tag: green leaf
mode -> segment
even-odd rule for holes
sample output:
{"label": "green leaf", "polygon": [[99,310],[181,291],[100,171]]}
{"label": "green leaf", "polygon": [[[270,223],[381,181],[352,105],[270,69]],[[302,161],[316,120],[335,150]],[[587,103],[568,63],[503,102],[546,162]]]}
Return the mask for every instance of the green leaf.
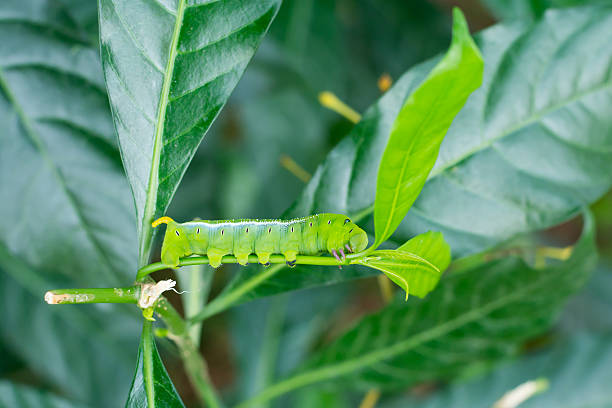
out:
{"label": "green leaf", "polygon": [[608,407],[612,398],[610,383],[612,379],[612,337],[608,334],[595,334],[581,333],[556,344],[544,353],[524,357],[510,365],[502,367],[489,375],[463,383],[455,384],[427,399],[400,398],[381,404],[379,408],[398,408],[402,407],[427,408],[451,407],[456,408],[489,408],[507,392],[526,382],[539,378],[548,380],[550,388],[521,404],[519,408],[567,408],[584,407],[601,408]]}
{"label": "green leaf", "polygon": [[374,214],[375,234],[375,242],[372,248],[376,248],[394,232],[416,199],[437,159],[440,145],[454,118],[464,105],[469,95],[482,84],[483,61],[479,51],[469,33],[469,29],[463,15],[456,7],[453,11],[453,36],[451,46],[443,58],[405,102],[393,124],[389,138],[381,159],[377,178]]}
{"label": "green leaf", "polygon": [[31,387],[20,385],[6,381],[0,381],[0,406],[5,407],[49,408],[85,408],[86,406],[79,403],[69,401],[65,399],[57,397],[49,393]]}
{"label": "green leaf", "polygon": [[279,7],[281,0],[223,0],[210,2],[201,0],[168,2],[145,0],[100,0],[100,21],[101,51],[105,76],[127,176],[131,185],[137,210],[140,240],[140,267],[148,262],[152,233],[151,221],[165,212],[187,167],[204,135],[223,106],[255,51]]}
{"label": "green leaf", "polygon": [[0,240],[13,255],[27,261],[33,269],[45,269],[46,273],[73,279],[73,284],[111,286],[123,284],[136,267],[136,244],[135,223],[128,185],[124,177],[114,139],[111,118],[97,50],[89,46],[63,9],[53,2],[26,0],[0,3],[0,16],[13,16],[0,19],[0,104],[0,120],[3,130],[0,139],[0,197],[11,197],[0,202],[0,212],[7,221],[0,224]]}
{"label": "green leaf", "polygon": [[500,19],[528,19],[526,20],[541,18],[546,10],[552,8],[559,8],[579,6],[590,5],[604,5],[609,4],[609,0],[484,0],[484,4],[494,15]]}
{"label": "green leaf", "polygon": [[136,370],[126,405],[126,408],[138,408],[145,407],[149,408],[164,407],[184,407],[183,403],[176,391],[172,382],[169,377],[157,350],[152,331],[152,325],[150,321],[145,319],[143,324],[143,328],[140,345],[138,351],[137,366]]}
{"label": "green leaf", "polygon": [[425,259],[437,267],[440,271],[444,271],[449,265],[451,261],[451,249],[440,232],[428,231],[428,232],[415,236],[397,249],[399,251],[407,252],[419,255],[420,257]]}
{"label": "green leaf", "polygon": [[387,277],[403,289],[406,294],[407,301],[409,294],[422,298],[428,294],[437,284],[443,271],[439,269],[427,260],[415,254],[398,250],[377,250],[363,258],[356,259],[355,262],[362,265],[382,271]]}
{"label": "green leaf", "polygon": [[[133,351],[137,344],[139,313],[129,314],[125,305],[106,305],[103,309],[94,304],[75,307],[49,306],[41,299],[46,290],[60,285],[40,270],[33,269],[23,261],[12,256],[4,246],[0,244],[0,310],[5,311],[0,329],[0,342],[27,364],[28,368],[41,379],[72,399],[84,402],[89,406],[103,408],[120,405],[124,402],[133,368]],[[61,285],[73,283],[64,280]]]}
{"label": "green leaf", "polygon": [[[483,86],[472,94],[453,122],[443,142],[438,159],[421,193],[394,237],[400,242],[427,230],[440,230],[456,256],[472,254],[494,246],[518,234],[550,227],[576,214],[583,205],[594,201],[610,188],[612,168],[611,132],[612,128],[612,78],[609,74],[612,60],[612,42],[607,40],[612,19],[612,7],[586,7],[546,12],[542,21],[532,25],[520,23],[500,24],[477,35],[476,40],[485,61]],[[355,220],[364,220],[373,213],[375,193],[375,180],[381,155],[395,119],[405,100],[423,80],[436,61],[429,61],[410,70],[376,103],[364,113],[362,120],[329,154],[288,214],[295,216],[327,211],[347,214]]]}
{"label": "green leaf", "polygon": [[531,268],[518,258],[505,258],[453,273],[440,284],[438,288],[423,301],[405,303],[401,301],[393,303],[379,312],[365,318],[337,340],[325,347],[294,375],[271,386],[244,404],[246,406],[268,400],[301,387],[324,381],[343,380],[346,387],[365,389],[376,387],[385,389],[402,387],[424,381],[447,379],[481,368],[485,364],[501,360],[517,352],[524,341],[546,330],[551,324],[568,297],[584,284],[597,260],[594,238],[594,224],[590,214],[585,214],[585,223],[582,235],[568,261],[542,269]]}
{"label": "green leaf", "polygon": [[125,179],[113,131],[112,119],[105,90],[98,50],[90,45],[70,16],[56,1],[0,1],[0,123],[2,127],[0,143],[0,212],[4,218],[0,226],[0,309],[4,311],[0,334],[3,344],[24,361],[34,374],[66,395],[95,407],[117,406],[124,396],[107,391],[126,392],[132,368],[132,355],[129,351],[138,332],[137,315],[130,315],[121,307],[50,307],[41,300],[45,291],[53,287],[96,286],[124,286],[137,266],[136,226],[129,186]]}
{"label": "green leaf", "polygon": [[407,300],[409,294],[422,298],[434,289],[444,271],[450,263],[451,259],[450,246],[445,242],[441,233],[430,231],[413,238],[395,250],[377,250],[363,258],[356,259],[355,263],[382,271],[390,279],[405,291]]}

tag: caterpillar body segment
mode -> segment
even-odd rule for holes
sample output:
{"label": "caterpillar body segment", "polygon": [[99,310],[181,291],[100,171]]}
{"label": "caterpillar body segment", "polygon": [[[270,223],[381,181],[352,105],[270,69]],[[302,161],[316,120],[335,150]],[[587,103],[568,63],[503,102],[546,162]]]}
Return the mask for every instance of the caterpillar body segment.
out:
{"label": "caterpillar body segment", "polygon": [[294,265],[297,255],[316,255],[326,251],[340,261],[345,259],[345,250],[352,252],[359,252],[365,249],[368,243],[367,234],[345,216],[340,214],[320,214],[286,221],[278,220],[259,220],[253,219],[235,220],[193,221],[179,224],[167,216],[154,221],[153,227],[163,223],[168,224],[162,246],[161,257],[162,263],[171,267],[177,267],[180,258],[192,255],[208,255],[210,265],[215,268],[220,267],[223,255],[234,255],[240,265],[247,265],[249,255],[254,254],[258,257],[258,262],[268,266],[271,254],[282,254],[290,266]]}

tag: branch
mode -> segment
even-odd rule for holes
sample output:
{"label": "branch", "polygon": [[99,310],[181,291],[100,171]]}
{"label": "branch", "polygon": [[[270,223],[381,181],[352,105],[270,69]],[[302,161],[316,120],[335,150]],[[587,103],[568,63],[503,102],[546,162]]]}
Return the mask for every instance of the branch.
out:
{"label": "branch", "polygon": [[[168,266],[160,262],[153,263],[145,266],[138,270],[137,281],[140,281],[148,275],[156,271],[171,268],[175,269],[182,266],[208,264],[209,262],[208,257],[203,256],[181,258],[177,267]],[[351,264],[352,259],[364,254],[346,254],[346,261],[340,262],[335,258],[328,256],[314,256],[298,255],[294,264],[307,265],[336,266],[347,265]],[[274,264],[286,264],[286,260],[284,256],[279,254],[275,254],[270,257],[269,263]],[[238,263],[236,257],[228,255],[222,258],[222,264],[234,264]],[[248,259],[250,264],[258,264],[258,259],[257,255],[250,255]]]}
{"label": "branch", "polygon": [[44,298],[47,303],[52,305],[59,304],[80,304],[103,303],[129,303],[134,304],[138,302],[140,295],[140,284],[135,286],[120,288],[83,288],[61,289],[51,290],[46,292]]}

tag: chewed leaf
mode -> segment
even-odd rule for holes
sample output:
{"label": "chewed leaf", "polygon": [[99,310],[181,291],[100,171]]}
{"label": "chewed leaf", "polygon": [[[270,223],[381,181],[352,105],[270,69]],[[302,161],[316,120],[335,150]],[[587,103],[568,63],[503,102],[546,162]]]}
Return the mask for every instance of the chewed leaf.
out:
{"label": "chewed leaf", "polygon": [[449,244],[445,241],[442,233],[435,231],[429,231],[425,233],[417,235],[398,248],[398,251],[413,253],[427,260],[438,268],[442,272],[448,267],[451,261],[451,250]]}
{"label": "chewed leaf", "polygon": [[371,255],[354,261],[356,263],[382,271],[386,276],[403,289],[406,293],[406,298],[411,294],[421,298],[428,294],[437,284],[442,273],[442,270],[432,263],[425,259],[415,254],[398,250],[379,250],[373,252]]}

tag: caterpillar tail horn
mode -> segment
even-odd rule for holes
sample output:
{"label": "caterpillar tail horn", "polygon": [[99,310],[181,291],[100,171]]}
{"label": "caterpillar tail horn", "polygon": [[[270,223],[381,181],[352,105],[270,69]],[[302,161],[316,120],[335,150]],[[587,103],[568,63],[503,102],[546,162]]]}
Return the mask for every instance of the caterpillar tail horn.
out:
{"label": "caterpillar tail horn", "polygon": [[154,227],[154,228],[163,223],[164,224],[168,224],[169,222],[173,222],[175,221],[171,218],[166,216],[163,216],[152,222],[152,227]]}

